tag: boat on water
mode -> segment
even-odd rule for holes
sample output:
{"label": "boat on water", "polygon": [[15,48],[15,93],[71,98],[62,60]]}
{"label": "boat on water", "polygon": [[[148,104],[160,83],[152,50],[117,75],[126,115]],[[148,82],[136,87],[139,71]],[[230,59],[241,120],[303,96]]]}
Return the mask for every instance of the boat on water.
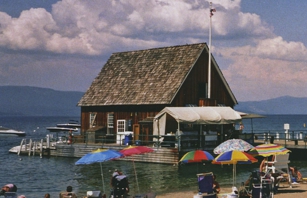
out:
{"label": "boat on water", "polygon": [[24,136],[26,135],[25,131],[20,131],[4,127],[0,126],[0,136]]}
{"label": "boat on water", "polygon": [[69,123],[57,124],[56,126],[52,127],[46,127],[47,130],[51,132],[67,132],[72,131],[74,133],[79,132],[79,131],[81,127],[81,125],[76,121],[70,121]]}

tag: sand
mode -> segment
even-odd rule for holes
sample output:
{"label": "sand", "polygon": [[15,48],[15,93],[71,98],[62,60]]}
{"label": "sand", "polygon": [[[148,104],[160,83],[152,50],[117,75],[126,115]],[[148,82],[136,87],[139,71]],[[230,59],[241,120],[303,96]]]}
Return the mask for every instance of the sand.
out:
{"label": "sand", "polygon": [[[301,183],[293,185],[292,184],[292,188],[288,187],[280,187],[278,190],[277,194],[274,195],[274,198],[290,198],[288,197],[297,198],[307,198],[307,183]],[[181,192],[169,193],[158,195],[157,194],[156,198],[194,198],[192,197],[198,193],[195,191],[183,191]],[[221,196],[226,193],[231,192],[231,188],[224,188],[224,190],[221,186],[221,192],[219,196],[219,197],[223,197]]]}

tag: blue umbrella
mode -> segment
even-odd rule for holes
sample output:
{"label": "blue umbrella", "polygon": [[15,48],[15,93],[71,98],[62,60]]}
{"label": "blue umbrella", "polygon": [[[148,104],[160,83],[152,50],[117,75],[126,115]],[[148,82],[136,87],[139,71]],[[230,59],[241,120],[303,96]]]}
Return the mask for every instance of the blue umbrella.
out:
{"label": "blue umbrella", "polygon": [[103,174],[102,165],[101,163],[107,161],[122,157],[124,155],[119,152],[114,150],[108,149],[97,149],[85,155],[76,162],[75,165],[80,165],[97,163],[99,162],[100,164],[102,180],[102,183],[104,192],[105,194],[105,187]]}

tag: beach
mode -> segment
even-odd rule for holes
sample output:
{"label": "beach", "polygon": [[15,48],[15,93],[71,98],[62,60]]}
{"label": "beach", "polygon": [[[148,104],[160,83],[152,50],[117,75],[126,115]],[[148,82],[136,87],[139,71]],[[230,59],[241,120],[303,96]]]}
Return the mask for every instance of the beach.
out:
{"label": "beach", "polygon": [[[287,198],[291,197],[300,198],[306,198],[307,196],[307,183],[302,183],[294,185],[293,184],[292,188],[288,187],[280,187],[278,191],[274,196],[276,198]],[[157,194],[156,198],[193,198],[194,195],[197,195],[197,191],[182,191],[180,192],[175,192],[158,195]],[[231,192],[231,188],[222,188],[221,186],[221,192],[218,197],[221,197],[226,194],[230,192]]]}

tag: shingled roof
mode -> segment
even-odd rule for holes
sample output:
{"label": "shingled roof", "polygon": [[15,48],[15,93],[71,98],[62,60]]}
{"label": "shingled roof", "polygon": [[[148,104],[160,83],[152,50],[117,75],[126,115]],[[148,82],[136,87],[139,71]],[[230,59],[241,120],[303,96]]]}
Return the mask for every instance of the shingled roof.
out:
{"label": "shingled roof", "polygon": [[134,51],[115,53],[113,53],[91,85],[79,102],[77,106],[98,106],[121,105],[136,105],[159,104],[170,104],[183,83],[186,77],[203,51],[208,49],[205,43],[197,44],[185,45]]}

